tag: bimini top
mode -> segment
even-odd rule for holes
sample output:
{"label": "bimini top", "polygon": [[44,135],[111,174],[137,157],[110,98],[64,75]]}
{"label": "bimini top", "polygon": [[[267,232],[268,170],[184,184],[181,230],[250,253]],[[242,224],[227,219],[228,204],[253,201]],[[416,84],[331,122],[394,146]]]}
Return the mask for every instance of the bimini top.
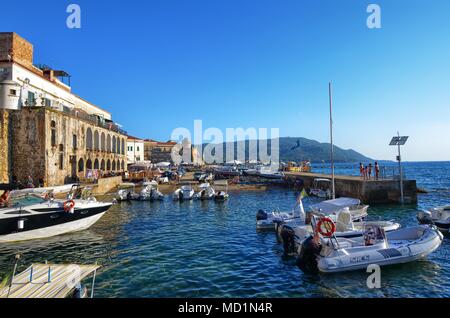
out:
{"label": "bimini top", "polygon": [[346,207],[356,206],[360,204],[361,203],[359,199],[343,197],[340,198],[323,201],[317,204],[311,206],[312,210],[317,212],[320,210],[321,212],[326,214],[338,211]]}
{"label": "bimini top", "polygon": [[14,277],[11,286],[7,286],[0,289],[0,298],[63,298],[67,297],[80,281],[96,271],[101,266],[97,265],[88,265],[66,264],[62,265],[52,264],[33,264],[24,271]]}

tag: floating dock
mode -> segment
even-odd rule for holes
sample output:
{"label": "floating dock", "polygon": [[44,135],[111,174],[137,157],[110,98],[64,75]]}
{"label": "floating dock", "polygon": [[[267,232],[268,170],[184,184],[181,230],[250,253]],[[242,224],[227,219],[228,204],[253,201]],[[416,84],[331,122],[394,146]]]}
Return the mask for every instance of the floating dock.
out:
{"label": "floating dock", "polygon": [[[335,175],[335,186],[336,196],[341,197],[350,197],[357,198],[367,204],[375,204],[398,203],[401,201],[400,185],[399,180],[394,179],[364,180],[359,176],[349,176]],[[307,188],[311,187],[314,179],[321,178],[331,179],[331,175],[314,173],[300,172],[285,172],[288,184],[295,185],[301,183]],[[404,202],[411,204],[417,203],[417,189],[416,180],[403,180],[404,196]]]}
{"label": "floating dock", "polygon": [[99,265],[88,265],[66,264],[61,265],[55,264],[33,264],[21,273],[13,277],[10,285],[0,289],[0,298],[66,298],[78,283],[89,275],[94,273],[94,278]]}

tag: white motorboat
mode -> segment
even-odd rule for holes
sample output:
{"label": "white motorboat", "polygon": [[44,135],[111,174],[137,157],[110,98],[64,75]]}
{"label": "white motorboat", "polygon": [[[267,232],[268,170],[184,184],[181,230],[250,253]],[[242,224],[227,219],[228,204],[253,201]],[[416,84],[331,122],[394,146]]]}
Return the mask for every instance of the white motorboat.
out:
{"label": "white motorboat", "polygon": [[312,187],[310,189],[310,195],[312,195],[320,198],[329,199],[331,198],[331,180],[323,178],[315,178],[313,181]]}
{"label": "white motorboat", "polygon": [[118,190],[116,194],[115,199],[119,202],[124,201],[135,200],[139,200],[140,195],[139,194],[135,192],[135,184],[133,183],[120,183],[122,184],[118,185]]}
{"label": "white motorboat", "polygon": [[164,199],[164,195],[158,190],[158,183],[155,181],[149,181],[151,182],[146,182],[142,184],[145,186],[141,191],[139,195],[139,200],[144,201],[151,201],[162,200]]}
{"label": "white motorboat", "polygon": [[342,238],[330,239],[322,238],[320,247],[311,239],[305,240],[302,246],[297,260],[297,264],[302,270],[307,271],[316,269],[321,272],[328,273],[350,271],[362,269],[366,269],[369,265],[374,264],[382,266],[410,262],[425,257],[437,249],[441,244],[443,240],[443,236],[435,226],[420,225],[390,232],[385,234],[383,230],[376,226],[368,226],[364,234],[363,240],[355,240]]}
{"label": "white motorboat", "polygon": [[257,230],[276,230],[277,224],[282,223],[289,220],[298,220],[298,222],[302,222],[304,225],[305,218],[305,214],[303,209],[303,205],[301,200],[299,200],[291,212],[281,212],[277,211],[271,212],[267,212],[263,210],[259,210],[256,215],[256,226]]}
{"label": "white motorboat", "polygon": [[421,211],[417,213],[417,218],[420,224],[434,224],[441,232],[445,233],[449,233],[450,225],[450,205],[446,206],[442,206],[430,209],[429,211]]}
{"label": "white motorboat", "polygon": [[214,199],[216,193],[209,183],[204,183],[199,186],[200,191],[194,194],[194,199],[205,200],[209,200]]}
{"label": "white motorboat", "polygon": [[190,185],[189,186],[185,185],[175,191],[172,196],[174,200],[178,200],[181,201],[185,200],[189,200],[193,199],[194,193],[194,191]]}
{"label": "white motorboat", "polygon": [[[363,221],[353,222],[351,213],[347,207],[339,212],[336,216],[331,216],[330,221],[334,222],[335,228],[334,236],[338,238],[362,238],[365,230],[368,226],[377,226],[381,228],[386,232],[398,230],[401,226],[400,224],[392,221]],[[311,224],[298,224],[301,222],[288,220],[280,224],[277,228],[277,237],[283,244],[284,251],[286,255],[295,255],[298,251],[304,240],[311,236],[313,232],[313,228],[316,222],[316,217],[312,217]]]}
{"label": "white motorboat", "polygon": [[12,198],[7,207],[0,208],[0,242],[9,242],[45,238],[71,232],[80,231],[88,228],[98,221],[111,206],[113,203],[99,202],[89,194],[90,189],[80,190],[79,186],[74,186],[66,201],[53,199],[48,196],[44,196],[31,193]]}

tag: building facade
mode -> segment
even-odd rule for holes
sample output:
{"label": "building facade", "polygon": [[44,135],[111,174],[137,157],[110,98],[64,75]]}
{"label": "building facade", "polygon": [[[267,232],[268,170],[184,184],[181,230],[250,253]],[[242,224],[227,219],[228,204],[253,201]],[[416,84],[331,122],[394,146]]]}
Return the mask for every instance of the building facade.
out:
{"label": "building facade", "polygon": [[145,139],[144,142],[144,152],[145,150],[144,156],[145,160],[151,161],[152,163],[167,162],[173,163],[172,156],[172,149],[177,143],[173,141],[164,142],[160,142],[149,139]]}
{"label": "building facade", "polygon": [[143,139],[135,138],[137,137],[128,136],[127,143],[127,162],[128,164],[132,164],[146,160],[145,159],[145,154],[144,149],[145,151],[144,141]]}
{"label": "building facade", "polygon": [[15,33],[0,33],[0,183],[8,183],[14,177],[23,182],[30,175],[35,181],[42,179],[47,187],[86,178],[96,178],[113,174],[119,174],[127,170],[125,149],[127,142],[127,135],[113,120],[110,113],[84,100],[71,92],[70,84],[62,81],[71,77],[66,72],[54,70],[46,66],[35,67],[33,63],[33,46]]}

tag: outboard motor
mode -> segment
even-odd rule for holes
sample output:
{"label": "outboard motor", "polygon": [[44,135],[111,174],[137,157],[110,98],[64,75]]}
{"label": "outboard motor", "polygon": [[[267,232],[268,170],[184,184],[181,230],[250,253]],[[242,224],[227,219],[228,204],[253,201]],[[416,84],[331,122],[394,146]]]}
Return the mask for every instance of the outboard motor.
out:
{"label": "outboard motor", "polygon": [[284,255],[291,255],[295,253],[295,233],[293,229],[291,227],[283,225],[281,229],[281,232],[280,234],[283,244]]}
{"label": "outboard motor", "polygon": [[427,211],[419,211],[417,214],[417,219],[420,225],[421,224],[434,224],[433,219],[432,221],[432,216],[431,212]]}
{"label": "outboard motor", "polygon": [[256,215],[257,222],[258,221],[263,220],[267,220],[268,216],[267,212],[263,211],[265,210],[259,209]]}
{"label": "outboard motor", "polygon": [[321,246],[316,244],[313,239],[312,235],[303,241],[299,255],[296,261],[297,266],[305,273],[318,273],[317,255],[319,255],[321,250]]}

